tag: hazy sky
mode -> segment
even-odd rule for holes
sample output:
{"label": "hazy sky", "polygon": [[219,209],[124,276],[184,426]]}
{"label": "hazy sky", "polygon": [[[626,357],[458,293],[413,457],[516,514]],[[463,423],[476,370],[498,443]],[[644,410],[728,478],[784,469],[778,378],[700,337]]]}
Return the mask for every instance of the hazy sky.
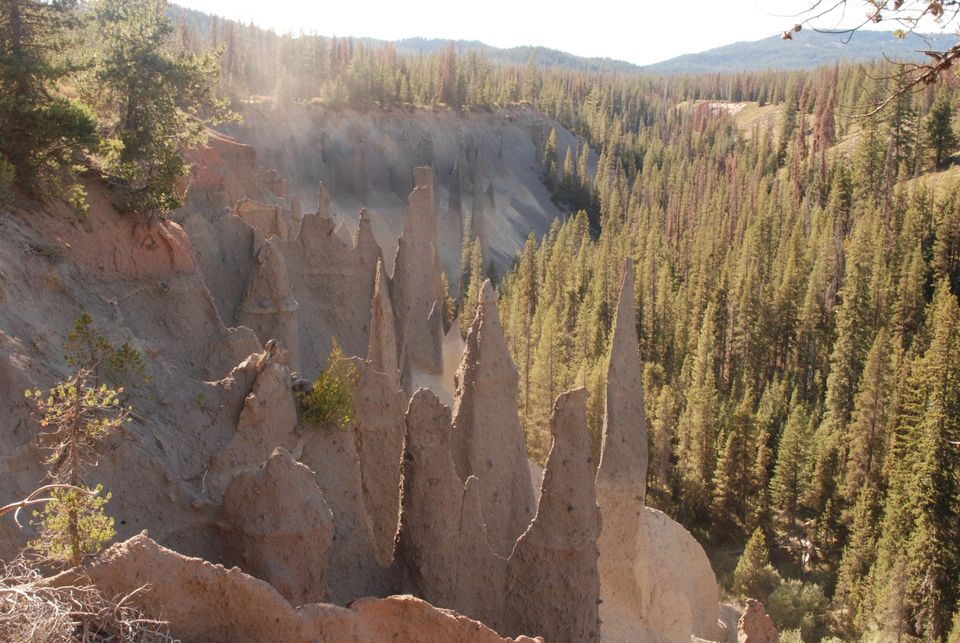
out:
{"label": "hazy sky", "polygon": [[[173,0],[182,5],[284,32],[309,32],[325,35],[374,37],[389,40],[420,36],[431,38],[478,40],[494,46],[540,45],[584,56],[603,56],[644,64],[743,40],[754,40],[781,33],[796,21],[795,14],[810,6],[814,0],[508,0],[333,0],[306,2],[294,0]],[[862,16],[862,1],[852,0],[850,12],[857,18]],[[832,28],[836,20],[818,25]]]}

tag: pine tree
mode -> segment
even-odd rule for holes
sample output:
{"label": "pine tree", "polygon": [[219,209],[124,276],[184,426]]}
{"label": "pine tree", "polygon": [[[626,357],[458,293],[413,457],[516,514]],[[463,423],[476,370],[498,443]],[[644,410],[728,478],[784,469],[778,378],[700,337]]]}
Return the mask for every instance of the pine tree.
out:
{"label": "pine tree", "polygon": [[85,91],[111,116],[104,126],[110,134],[106,142],[105,168],[128,192],[127,208],[136,213],[148,215],[168,213],[182,204],[184,194],[180,184],[187,171],[181,152],[205,141],[205,124],[230,116],[224,102],[215,97],[214,91],[219,70],[218,53],[175,52],[168,41],[173,28],[166,14],[166,0],[98,0],[93,11],[99,46],[96,57],[95,80]]}
{"label": "pine tree", "polygon": [[561,331],[556,313],[553,309],[548,309],[541,324],[539,337],[531,374],[531,385],[536,401],[529,413],[527,441],[530,457],[538,462],[545,462],[550,447],[548,424],[554,400],[562,391],[564,364],[564,357],[561,345]]}
{"label": "pine tree", "polygon": [[753,399],[748,395],[743,398],[737,408],[731,416],[725,438],[717,460],[716,470],[713,478],[713,498],[711,508],[711,514],[713,519],[712,530],[718,538],[729,537],[741,538],[747,521],[747,510],[749,493],[751,489],[751,468],[754,453],[751,447],[750,438],[753,431]]}
{"label": "pine tree", "polygon": [[941,92],[937,98],[927,118],[925,129],[926,142],[934,169],[938,170],[943,169],[949,164],[950,160],[958,145],[958,140],[954,130],[952,121],[953,115],[952,102],[946,92]]}
{"label": "pine tree", "polygon": [[770,486],[772,504],[781,524],[785,526],[789,534],[795,532],[800,508],[809,480],[808,456],[810,447],[808,426],[809,417],[797,400],[795,394],[790,406],[792,407],[778,444],[776,464]]}
{"label": "pine tree", "polygon": [[78,25],[75,0],[5,0],[0,6],[0,138],[0,161],[8,162],[13,170],[15,182],[30,195],[38,198],[65,197],[81,212],[85,211],[83,194],[71,171],[75,156],[96,146],[96,119],[91,110],[80,102],[63,97],[57,93],[57,85],[74,70],[61,57],[75,35]]}
{"label": "pine tree", "polygon": [[558,164],[558,137],[556,129],[552,128],[547,138],[542,152],[543,156],[542,164],[544,181],[548,188],[552,190],[557,186]]}
{"label": "pine tree", "polygon": [[113,390],[104,385],[92,384],[89,370],[81,369],[75,375],[44,393],[38,389],[26,391],[26,395],[36,406],[42,431],[38,443],[50,453],[45,462],[50,481],[57,485],[43,511],[34,514],[38,521],[38,536],[28,547],[49,562],[77,566],[86,555],[97,553],[114,534],[113,519],[105,514],[104,507],[111,494],[100,495],[103,487],[88,488],[83,485],[86,469],[96,464],[96,445],[106,437],[120,429],[129,412],[120,405],[119,396],[123,389]]}
{"label": "pine tree", "polygon": [[960,643],[960,609],[958,609],[953,618],[951,631],[949,636],[947,639],[947,643]]}
{"label": "pine tree", "polygon": [[717,356],[716,332],[714,323],[715,309],[712,303],[706,309],[698,338],[696,352],[691,358],[691,379],[685,395],[686,405],[678,423],[678,467],[683,488],[684,506],[692,515],[700,514],[708,508],[710,497],[710,483],[715,463],[715,442],[720,422],[720,412],[715,371]]}
{"label": "pine tree", "polygon": [[889,334],[883,329],[877,336],[868,355],[854,405],[854,410],[848,431],[849,441],[848,461],[845,470],[844,494],[851,505],[866,485],[876,489],[882,488],[880,479],[883,463],[883,448],[887,440],[888,402],[888,392],[890,388],[890,368],[889,361],[892,349]]}
{"label": "pine tree", "polygon": [[843,619],[850,630],[862,632],[864,623],[860,613],[861,607],[869,592],[868,578],[870,570],[875,560],[878,534],[880,490],[868,481],[860,490],[853,513],[850,535],[844,548],[838,574],[838,583],[834,598],[840,606]]}
{"label": "pine tree", "polygon": [[916,596],[918,605],[916,616],[920,631],[931,640],[941,640],[949,633],[950,619],[958,603],[957,571],[960,567],[960,487],[960,450],[956,447],[960,439],[960,305],[945,281],[940,281],[931,306],[931,323],[933,338],[925,357],[923,370],[927,388],[927,399],[919,430],[919,460],[916,475],[917,524],[909,545],[912,575],[920,581]]}
{"label": "pine tree", "polygon": [[751,535],[734,571],[733,580],[733,590],[739,595],[764,600],[780,582],[779,575],[771,564],[765,535],[762,529],[758,528]]}

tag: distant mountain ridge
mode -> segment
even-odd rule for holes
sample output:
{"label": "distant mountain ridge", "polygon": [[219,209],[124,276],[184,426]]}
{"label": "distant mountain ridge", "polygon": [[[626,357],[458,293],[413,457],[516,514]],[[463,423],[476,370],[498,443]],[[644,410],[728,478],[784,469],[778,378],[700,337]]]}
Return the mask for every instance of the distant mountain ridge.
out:
{"label": "distant mountain ridge", "polygon": [[[562,51],[539,46],[522,46],[507,48],[494,47],[479,41],[461,41],[454,41],[454,45],[458,53],[481,51],[489,61],[495,64],[511,64],[520,65],[527,64],[532,55],[535,59],[537,64],[544,67],[562,67],[582,71],[631,73],[642,71],[640,66],[624,61],[602,57],[582,57]],[[450,41],[442,39],[409,38],[392,42],[398,52],[403,54],[432,53],[448,45]],[[371,40],[370,42],[385,42]]]}
{"label": "distant mountain ridge", "polygon": [[[625,74],[648,73],[660,74],[679,73],[691,74],[773,70],[777,71],[809,69],[841,63],[862,62],[880,59],[884,54],[893,60],[916,61],[924,59],[920,51],[931,49],[947,49],[957,41],[957,36],[950,34],[909,34],[902,40],[897,40],[890,31],[860,31],[852,35],[847,43],[844,35],[805,30],[793,34],[793,39],[784,41],[779,35],[758,40],[737,42],[697,53],[686,54],[644,66],[606,57],[585,57],[541,46],[494,47],[478,40],[454,40],[417,37],[391,41],[365,37],[351,37],[353,41],[375,49],[391,44],[400,55],[433,54],[453,42],[458,54],[480,52],[494,65],[527,65],[532,58],[541,68],[562,68],[576,71]],[[187,19],[198,27],[201,33],[208,33],[213,20],[211,14],[171,4],[168,12],[175,19]]]}
{"label": "distant mountain ridge", "polygon": [[755,41],[734,43],[698,53],[686,54],[644,67],[642,71],[658,73],[704,73],[775,70],[779,71],[807,69],[840,63],[863,62],[879,59],[884,55],[893,60],[915,62],[924,59],[921,51],[931,49],[947,49],[957,41],[957,37],[951,34],[909,34],[900,41],[889,31],[860,31],[852,35],[847,43],[845,35],[804,30],[793,34],[793,40],[784,40],[778,35]]}

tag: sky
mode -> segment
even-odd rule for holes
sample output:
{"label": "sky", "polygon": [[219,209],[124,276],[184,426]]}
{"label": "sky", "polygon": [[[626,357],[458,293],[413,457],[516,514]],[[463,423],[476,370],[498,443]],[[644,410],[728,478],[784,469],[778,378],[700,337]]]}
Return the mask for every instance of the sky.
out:
{"label": "sky", "polygon": [[[283,32],[362,37],[390,40],[417,37],[480,41],[499,48],[526,45],[544,46],[587,57],[608,57],[643,65],[736,42],[756,40],[781,33],[797,22],[797,16],[816,0],[549,0],[460,0],[336,0],[304,2],[296,0],[173,0],[177,4]],[[852,0],[843,27],[863,17],[862,0]],[[817,26],[831,29],[841,23],[840,13],[821,20]]]}

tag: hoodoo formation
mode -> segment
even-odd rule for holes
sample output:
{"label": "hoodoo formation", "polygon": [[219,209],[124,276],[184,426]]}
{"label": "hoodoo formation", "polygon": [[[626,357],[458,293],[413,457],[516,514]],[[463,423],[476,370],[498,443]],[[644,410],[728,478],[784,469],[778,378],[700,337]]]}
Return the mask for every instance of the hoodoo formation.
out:
{"label": "hoodoo formation", "polygon": [[[174,222],[164,222],[186,259],[157,265],[150,273],[124,273],[131,262],[118,264],[113,274],[76,262],[69,275],[81,300],[95,309],[95,319],[109,319],[111,295],[154,279],[180,280],[184,286],[156,291],[157,303],[120,312],[126,336],[148,351],[153,342],[166,342],[169,372],[158,372],[152,386],[158,398],[136,402],[157,411],[156,422],[181,426],[180,435],[136,427],[135,444],[100,460],[96,475],[123,489],[123,501],[112,505],[120,516],[138,516],[118,524],[121,542],[82,570],[104,592],[120,592],[142,583],[164,587],[136,602],[146,612],[161,610],[172,634],[191,640],[259,640],[252,614],[262,614],[293,640],[340,639],[344,631],[370,636],[392,628],[421,628],[422,640],[494,640],[495,635],[574,641],[605,640],[602,605],[630,606],[629,590],[644,595],[636,573],[641,552],[645,424],[633,326],[631,268],[627,264],[614,333],[603,448],[598,474],[589,439],[584,389],[559,396],[549,422],[553,442],[537,501],[518,410],[518,377],[500,321],[496,293],[489,280],[481,286],[455,377],[452,411],[426,388],[408,399],[401,389],[401,372],[409,384],[430,376],[452,377],[444,370],[440,280],[434,231],[437,225],[430,167],[417,168],[392,279],[362,215],[353,245],[343,241],[321,191],[319,212],[300,214],[273,205],[267,218],[246,202],[231,211],[194,213],[185,220],[189,241]],[[344,432],[314,427],[302,419],[297,393],[316,372],[334,337],[349,354],[361,347],[368,360],[351,359],[352,413]],[[20,432],[20,443],[7,444],[7,495],[26,494],[37,467],[28,435]],[[657,609],[633,606],[609,621],[623,632],[660,632]],[[193,331],[173,334],[163,326],[163,313],[179,297],[197,297],[202,306],[181,307],[179,327]],[[156,480],[154,486],[130,488],[121,483],[133,460]],[[98,243],[81,231],[60,228],[80,256]],[[96,213],[101,230],[129,225],[116,214]],[[23,361],[6,362],[5,377],[33,377]],[[716,621],[717,603],[685,605],[686,610],[705,610],[704,619]],[[12,238],[29,238],[42,233],[14,222]],[[24,535],[5,527],[5,543],[14,547]],[[158,405],[165,394],[184,401],[178,405]],[[34,300],[20,318],[37,320]],[[231,267],[248,276],[242,289]],[[703,634],[687,618],[687,634]],[[133,245],[124,251],[135,257],[145,251]],[[198,617],[206,608],[217,611],[215,618]],[[223,325],[225,318],[241,325],[235,331]],[[185,381],[198,392],[186,398]],[[50,582],[67,584],[70,572]]]}
{"label": "hoodoo formation", "polygon": [[[739,43],[680,63],[710,67],[709,74],[653,75],[628,63],[534,47],[500,49],[475,42],[325,38],[304,20],[282,34],[155,0],[1,0],[0,16],[0,643],[130,642],[785,643],[869,642],[960,643],[960,192],[960,144],[952,66],[960,49],[930,36],[926,61],[894,68],[889,61],[796,69],[789,41],[819,61],[821,15],[803,18],[777,42]],[[842,0],[831,11],[862,3],[876,24],[928,14],[956,27],[958,2]],[[600,1],[576,20],[584,44],[644,25]],[[436,14],[399,7],[387,20],[428,28]],[[790,73],[735,71],[758,52]],[[572,19],[548,8],[536,17],[552,33]],[[719,25],[725,2],[690,12]],[[292,2],[270,6],[280,25]],[[494,19],[474,11],[465,30]]]}

